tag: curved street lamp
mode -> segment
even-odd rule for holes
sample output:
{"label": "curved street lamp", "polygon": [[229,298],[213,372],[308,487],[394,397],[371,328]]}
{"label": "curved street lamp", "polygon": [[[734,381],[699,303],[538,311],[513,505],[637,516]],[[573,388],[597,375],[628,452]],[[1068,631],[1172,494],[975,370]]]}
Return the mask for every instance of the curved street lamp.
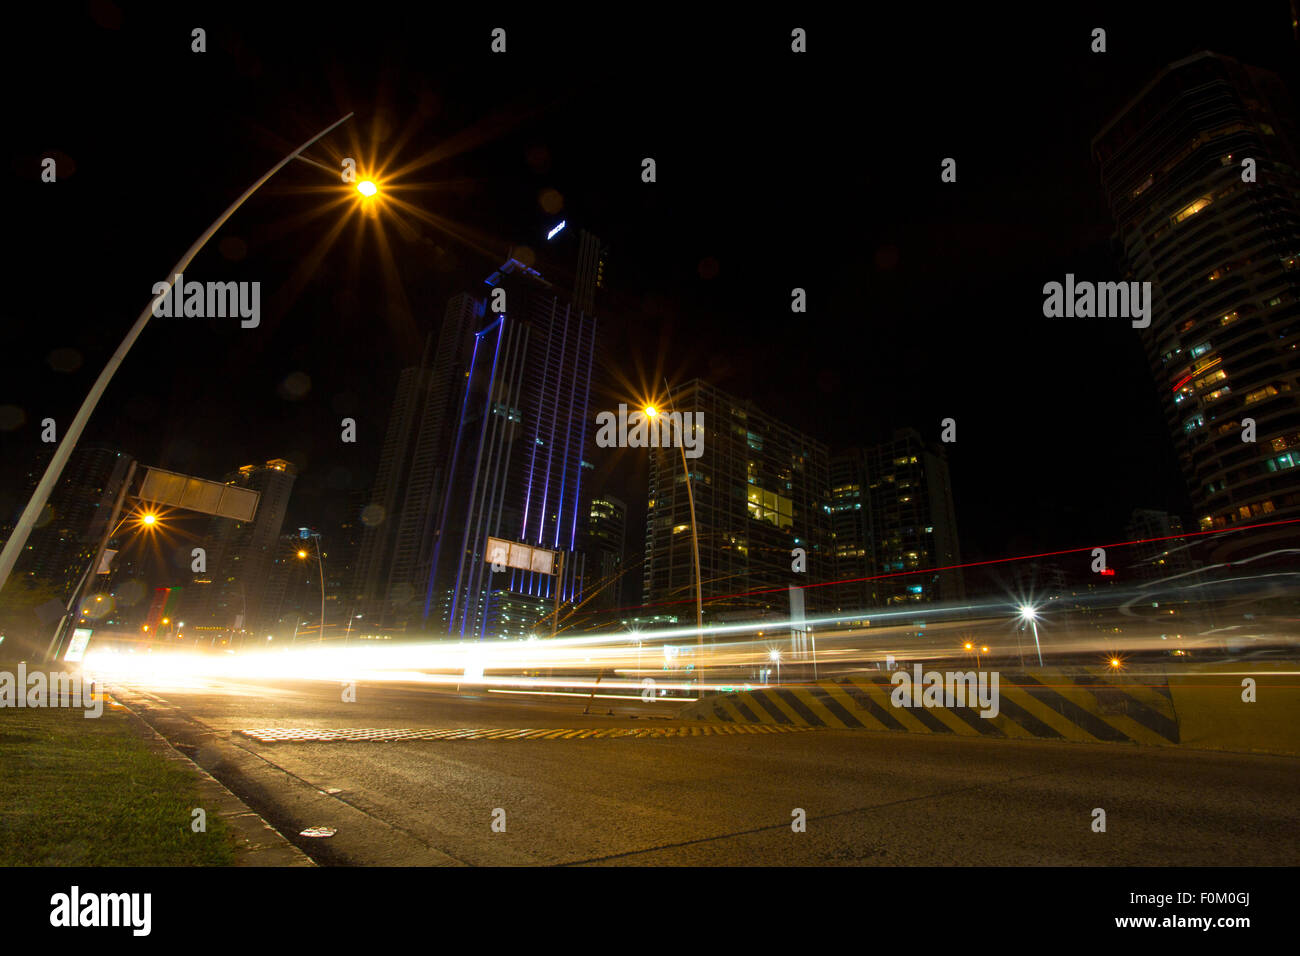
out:
{"label": "curved street lamp", "polygon": [[[0,591],[2,591],[46,502],[58,481],[90,417],[117,370],[151,318],[159,295],[154,294],[100,374],[57,447],[50,462],[0,554]],[[168,296],[176,275],[182,273],[220,227],[241,207],[244,202],[276,173],[305,150],[354,115],[350,113],[315,135],[281,160],[251,186],[215,220],[191,246],[167,275],[168,289],[160,295]]]}

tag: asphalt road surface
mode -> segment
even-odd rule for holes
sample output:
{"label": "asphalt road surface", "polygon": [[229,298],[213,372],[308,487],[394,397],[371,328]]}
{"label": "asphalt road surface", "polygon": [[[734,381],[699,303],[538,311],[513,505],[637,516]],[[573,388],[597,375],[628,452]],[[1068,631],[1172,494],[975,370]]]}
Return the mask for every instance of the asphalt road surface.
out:
{"label": "asphalt road surface", "polygon": [[[841,731],[657,737],[685,722],[673,719],[677,704],[596,700],[584,717],[585,698],[526,697],[387,683],[358,684],[356,703],[343,703],[337,683],[223,680],[180,685],[116,685],[121,698],[320,863],[363,865],[1295,865],[1300,862],[1296,759],[1124,746]],[[339,742],[260,742],[238,731],[269,728],[516,729],[639,729],[657,736],[570,737]],[[333,838],[305,838],[299,831],[316,826],[336,828]],[[1097,807],[1105,811],[1105,833],[1092,829]],[[807,819],[804,833],[791,829],[798,809]]]}

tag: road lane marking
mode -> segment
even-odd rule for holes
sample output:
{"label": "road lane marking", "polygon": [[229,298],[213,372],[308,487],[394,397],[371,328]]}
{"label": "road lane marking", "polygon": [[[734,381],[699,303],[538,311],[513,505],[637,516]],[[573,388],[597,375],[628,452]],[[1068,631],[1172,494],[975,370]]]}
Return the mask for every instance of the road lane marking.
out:
{"label": "road lane marking", "polygon": [[706,724],[675,727],[615,728],[551,728],[529,729],[481,728],[431,729],[407,728],[313,728],[279,727],[240,729],[237,733],[263,743],[342,742],[375,742],[451,740],[589,739],[648,738],[655,739],[708,736],[734,736],[758,733],[786,733],[809,732],[817,728],[787,726],[711,725]]}

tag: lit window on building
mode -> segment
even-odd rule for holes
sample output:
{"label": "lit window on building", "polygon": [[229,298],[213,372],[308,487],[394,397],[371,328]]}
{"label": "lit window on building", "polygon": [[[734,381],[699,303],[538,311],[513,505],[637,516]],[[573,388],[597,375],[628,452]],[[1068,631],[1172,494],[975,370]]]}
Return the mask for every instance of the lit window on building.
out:
{"label": "lit window on building", "polygon": [[1211,197],[1205,196],[1195,200],[1174,215],[1173,220],[1175,224],[1180,223],[1198,213],[1211,204]]}

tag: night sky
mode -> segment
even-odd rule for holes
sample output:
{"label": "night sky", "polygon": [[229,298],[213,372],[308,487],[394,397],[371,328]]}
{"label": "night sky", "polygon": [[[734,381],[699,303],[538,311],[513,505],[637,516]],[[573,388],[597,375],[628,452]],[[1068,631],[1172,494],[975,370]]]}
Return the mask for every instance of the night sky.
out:
{"label": "night sky", "polygon": [[[695,9],[608,5],[589,15],[556,11],[548,21],[494,7],[473,16],[359,5],[276,16],[215,6],[199,13],[96,2],[14,14],[8,38],[9,263],[0,382],[0,505],[16,514],[24,502],[15,478],[38,445],[42,417],[66,424],[157,282],[210,221],[282,155],[351,109],[358,115],[306,155],[333,168],[342,154],[411,169],[393,181],[398,195],[448,225],[385,222],[386,247],[354,216],[312,269],[301,262],[345,214],[338,178],[301,162],[289,165],[236,214],[187,271],[187,278],[262,281],[262,326],[246,331],[233,319],[154,319],[119,373],[82,439],[114,443],[147,463],[216,479],[243,463],[286,456],[301,468],[287,525],[337,523],[351,488],[370,488],[399,368],[416,363],[451,294],[478,287],[514,244],[538,245],[558,218],[591,229],[611,244],[606,325],[614,358],[632,382],[703,376],[837,447],[883,439],[906,424],[937,440],[942,417],[958,419],[958,444],[949,447],[963,557],[970,560],[1118,540],[1134,506],[1189,510],[1136,332],[1125,322],[1044,320],[1041,285],[1070,273],[1100,281],[1120,277],[1089,143],[1105,120],[1165,64],[1205,48],[1281,72],[1295,93],[1297,53],[1287,2],[1208,7],[1172,3],[1136,16],[1125,9],[952,16],[927,6],[905,21],[870,6],[870,17],[761,13],[708,21]],[[643,513],[644,486],[628,468],[606,480]],[[791,27],[809,30],[809,54],[789,53]],[[808,289],[809,314],[790,314],[792,287]],[[1108,29],[1108,53],[1088,52],[1092,27]],[[40,183],[39,161],[58,158],[59,182]],[[343,415],[357,418],[358,443],[338,441]],[[507,28],[508,54],[489,53],[489,32]],[[939,182],[940,159],[958,159],[958,183]],[[563,195],[563,210],[548,214],[538,199],[548,189]],[[640,159],[657,159],[658,183],[641,183]],[[208,52],[190,52],[192,27],[207,29]],[[613,407],[627,395],[594,396],[595,407]]]}

